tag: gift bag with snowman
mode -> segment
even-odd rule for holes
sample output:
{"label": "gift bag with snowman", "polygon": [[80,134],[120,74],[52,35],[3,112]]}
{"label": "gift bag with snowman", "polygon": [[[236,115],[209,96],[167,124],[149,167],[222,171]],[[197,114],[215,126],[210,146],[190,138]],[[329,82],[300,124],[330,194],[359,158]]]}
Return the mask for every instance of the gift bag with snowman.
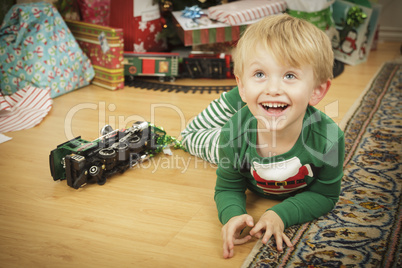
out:
{"label": "gift bag with snowman", "polygon": [[332,40],[335,57],[338,60],[351,65],[355,65],[366,61],[369,54],[377,26],[381,8],[379,4],[374,4],[364,0],[356,1],[347,1],[337,0],[333,5],[333,17],[339,36],[339,40]]}

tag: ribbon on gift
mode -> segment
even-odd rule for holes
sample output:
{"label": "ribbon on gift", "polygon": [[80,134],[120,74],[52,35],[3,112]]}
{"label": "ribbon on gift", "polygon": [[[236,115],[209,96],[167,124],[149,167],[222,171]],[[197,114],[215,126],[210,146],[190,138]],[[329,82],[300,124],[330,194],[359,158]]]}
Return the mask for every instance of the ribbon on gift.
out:
{"label": "ribbon on gift", "polygon": [[195,20],[201,17],[204,13],[201,9],[201,8],[196,5],[195,5],[191,7],[185,7],[185,8],[182,12],[182,16],[186,18],[191,18],[189,19]]}
{"label": "ribbon on gift", "polygon": [[362,24],[367,17],[367,13],[366,15],[361,8],[357,6],[353,6],[348,10],[346,18],[346,25],[356,28],[361,24]]}

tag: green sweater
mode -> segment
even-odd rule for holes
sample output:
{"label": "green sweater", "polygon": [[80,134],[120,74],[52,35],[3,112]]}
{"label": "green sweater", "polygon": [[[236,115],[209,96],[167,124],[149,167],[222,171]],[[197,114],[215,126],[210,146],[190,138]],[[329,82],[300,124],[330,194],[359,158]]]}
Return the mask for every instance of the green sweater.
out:
{"label": "green sweater", "polygon": [[[290,151],[280,155],[269,157],[260,157],[255,148],[256,140],[257,121],[253,116],[246,105],[232,116],[222,128],[219,139],[219,162],[217,172],[217,181],[215,189],[215,199],[220,221],[224,224],[232,217],[247,213],[246,208],[246,190],[248,189],[263,197],[284,200],[270,209],[278,214],[283,221],[286,228],[295,224],[300,224],[317,218],[332,210],[339,198],[341,181],[343,174],[344,146],[344,138],[343,133],[335,123],[326,115],[313,107],[309,106],[303,121],[303,129],[296,143]],[[237,103],[238,92],[231,92],[225,97],[230,97],[229,103]]]}

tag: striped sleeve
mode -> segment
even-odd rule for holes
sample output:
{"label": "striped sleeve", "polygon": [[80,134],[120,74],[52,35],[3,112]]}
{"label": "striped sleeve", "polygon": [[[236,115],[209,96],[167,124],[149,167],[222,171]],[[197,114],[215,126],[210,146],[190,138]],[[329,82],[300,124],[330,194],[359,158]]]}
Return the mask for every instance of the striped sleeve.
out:
{"label": "striped sleeve", "polygon": [[228,92],[224,92],[221,96],[210,103],[208,107],[195,117],[181,133],[183,145],[190,153],[216,165],[218,161],[218,150],[219,138],[221,131],[221,129],[226,123],[244,104],[239,95],[237,87]]}

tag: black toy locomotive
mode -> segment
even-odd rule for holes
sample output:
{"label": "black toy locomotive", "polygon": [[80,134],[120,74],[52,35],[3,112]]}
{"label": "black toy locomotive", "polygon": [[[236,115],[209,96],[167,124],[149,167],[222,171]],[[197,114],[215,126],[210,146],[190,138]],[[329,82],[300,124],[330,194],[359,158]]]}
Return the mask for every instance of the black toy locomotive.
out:
{"label": "black toy locomotive", "polygon": [[88,183],[97,183],[102,186],[106,181],[106,179],[116,173],[123,173],[129,168],[136,165],[141,162],[146,160],[160,149],[160,145],[157,144],[157,139],[164,136],[165,132],[157,128],[152,126],[147,122],[136,122],[130,128],[122,130],[114,130],[109,126],[105,126],[101,132],[102,136],[92,142],[81,139],[81,137],[77,137],[60,145],[55,149],[51,151],[49,158],[51,174],[54,180],[67,180],[67,184],[72,188],[77,189]]}

